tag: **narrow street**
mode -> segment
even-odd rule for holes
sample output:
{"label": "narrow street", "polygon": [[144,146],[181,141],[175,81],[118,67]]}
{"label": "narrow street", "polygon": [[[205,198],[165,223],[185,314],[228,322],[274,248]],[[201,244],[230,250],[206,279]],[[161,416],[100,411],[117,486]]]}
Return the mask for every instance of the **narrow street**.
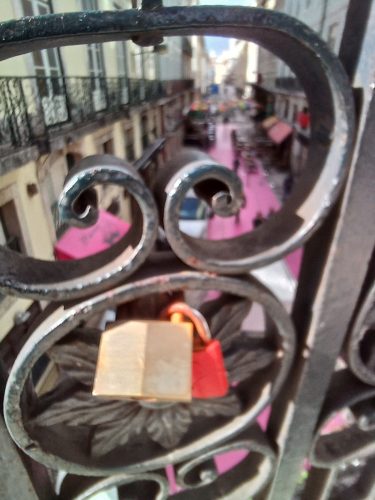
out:
{"label": "narrow street", "polygon": [[[245,233],[254,228],[254,220],[259,212],[265,217],[272,211],[279,210],[281,203],[274,192],[264,171],[260,160],[256,158],[257,166],[257,171],[250,174],[246,171],[242,159],[238,173],[242,180],[246,199],[246,204],[241,211],[239,221],[234,217],[224,218],[215,216],[209,220],[207,238],[214,240],[230,238]],[[300,265],[302,251],[298,249],[284,259],[250,273],[270,288],[289,311],[293,302]],[[231,138],[231,131],[236,128],[246,127],[250,125],[243,115],[238,113],[235,121],[228,123],[218,123],[216,130],[216,143],[210,148],[209,153],[215,160],[233,170],[234,153]],[[248,452],[234,451],[215,456],[214,460],[217,471],[220,475],[229,470],[244,459]],[[255,331],[264,329],[264,315],[261,307],[254,303],[250,313],[243,323],[243,328]],[[166,469],[170,484],[170,489],[172,494],[182,490],[176,485],[174,468],[171,464]],[[260,426],[266,429],[270,413],[270,406],[262,411],[257,420]]]}
{"label": "narrow street", "polygon": [[[242,158],[238,172],[238,174],[242,180],[246,198],[246,204],[241,211],[239,218],[233,217],[226,218],[214,217],[210,220],[208,228],[208,238],[217,240],[229,238],[245,233],[254,228],[254,219],[260,214],[265,218],[273,211],[279,210],[281,203],[274,192],[264,171],[260,160],[256,159],[257,168],[255,173],[247,173]],[[282,260],[252,272],[254,276],[271,288],[277,296],[289,310],[293,300],[299,271],[302,250],[297,250]],[[235,123],[217,123],[216,142],[211,148],[209,154],[217,161],[233,169],[234,153],[231,138],[231,131],[250,125],[242,114],[237,114]]]}

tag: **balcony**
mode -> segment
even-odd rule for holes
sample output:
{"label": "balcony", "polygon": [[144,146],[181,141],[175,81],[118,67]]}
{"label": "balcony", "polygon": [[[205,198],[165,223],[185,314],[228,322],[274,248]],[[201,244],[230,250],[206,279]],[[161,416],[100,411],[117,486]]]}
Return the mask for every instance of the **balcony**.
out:
{"label": "balcony", "polygon": [[154,80],[138,80],[125,77],[117,78],[87,77],[27,77],[23,78],[11,77],[0,77],[0,158],[19,150],[34,146],[42,153],[49,150],[49,141],[59,135],[68,133],[81,126],[97,123],[101,120],[125,116],[130,107],[138,106],[145,102],[149,103],[193,88],[193,80],[164,81]]}
{"label": "balcony", "polygon": [[302,87],[299,81],[296,77],[279,77],[275,79],[275,84],[278,90],[279,89],[290,91],[295,91],[299,92],[303,91]]}

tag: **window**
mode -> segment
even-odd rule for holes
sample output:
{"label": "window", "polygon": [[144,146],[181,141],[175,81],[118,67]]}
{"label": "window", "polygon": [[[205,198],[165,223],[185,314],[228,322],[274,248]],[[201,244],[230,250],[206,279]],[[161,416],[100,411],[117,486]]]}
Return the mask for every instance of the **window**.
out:
{"label": "window", "polygon": [[331,49],[333,52],[335,49],[336,42],[337,36],[339,22],[336,22],[332,24],[328,27],[327,42],[328,45]]}
{"label": "window", "polygon": [[[61,85],[58,79],[56,79],[62,75],[58,49],[54,48],[50,48],[41,51],[33,52],[32,56],[35,75],[42,78],[39,82],[39,91],[42,97],[47,97],[61,93],[60,89]],[[51,13],[50,4],[48,0],[22,0],[22,9],[25,16],[30,16],[43,15]]]}
{"label": "window", "polygon": [[127,160],[131,162],[135,160],[134,141],[134,136],[133,129],[129,128],[125,130],[125,155]]}
{"label": "window", "polygon": [[147,115],[143,115],[141,119],[141,126],[142,144],[142,148],[145,149],[149,145],[148,126],[148,120]]}
{"label": "window", "polygon": [[298,106],[295,104],[293,107],[293,123],[296,122],[298,115]]}
{"label": "window", "polygon": [[135,69],[135,74],[138,79],[146,77],[144,75],[144,66],[143,53],[142,51],[138,53],[133,51],[132,55],[134,60],[133,65]]}
{"label": "window", "polygon": [[286,119],[288,119],[289,111],[289,101],[287,100],[285,100],[284,117]]}
{"label": "window", "polygon": [[75,157],[73,153],[67,153],[66,156],[66,160],[68,171],[72,169],[75,165],[76,161],[75,162]]}
{"label": "window", "polygon": [[109,139],[102,144],[104,154],[108,154],[113,155],[114,153],[114,146],[113,139]]}
{"label": "window", "polygon": [[[102,45],[97,43],[92,43],[87,46],[88,50],[89,66],[89,73],[92,78],[91,82],[93,93],[94,107],[96,111],[100,111],[106,107],[105,97],[103,90],[103,83],[101,79],[105,76],[104,62]],[[82,10],[98,10],[98,4],[97,0],[82,0]]]}
{"label": "window", "polygon": [[[116,45],[116,53],[117,65],[118,75],[121,76],[127,76],[128,72],[127,63],[127,46],[125,41],[121,42],[117,42]],[[113,4],[115,10],[121,10],[122,6],[117,3]]]}
{"label": "window", "polygon": [[[68,119],[68,114],[64,84],[62,78],[62,69],[58,49],[54,48],[49,48],[43,50],[34,52],[31,54],[36,82],[32,81],[32,86],[35,84],[37,92],[41,98],[45,124],[48,126],[64,122]],[[25,15],[30,16],[44,15],[52,12],[49,0],[21,0],[22,10]]]}
{"label": "window", "polygon": [[157,111],[155,111],[155,113],[153,117],[153,121],[151,131],[150,129],[151,140],[154,141],[156,140],[158,136],[157,125]]}
{"label": "window", "polygon": [[103,77],[105,73],[104,68],[102,49],[101,45],[97,43],[93,43],[88,45],[89,63],[89,70],[90,76],[95,77]]}
{"label": "window", "polygon": [[126,42],[117,42],[116,49],[117,68],[119,77],[120,76],[126,76],[127,74],[127,53]]}
{"label": "window", "polygon": [[82,9],[90,11],[91,10],[98,10],[98,4],[97,0],[82,0]]}
{"label": "window", "polygon": [[117,70],[121,87],[121,104],[127,104],[129,100],[128,89],[128,83],[127,79],[128,73],[127,50],[126,42],[117,42],[116,46],[116,50]]}
{"label": "window", "polygon": [[0,207],[0,244],[7,247],[12,250],[19,252],[25,252],[25,250],[20,226],[16,208],[14,201],[9,201]]}

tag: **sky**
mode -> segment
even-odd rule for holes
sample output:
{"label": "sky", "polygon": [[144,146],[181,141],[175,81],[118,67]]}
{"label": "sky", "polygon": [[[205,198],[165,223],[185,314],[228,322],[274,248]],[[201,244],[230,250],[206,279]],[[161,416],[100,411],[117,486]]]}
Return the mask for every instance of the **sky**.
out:
{"label": "sky", "polygon": [[[223,52],[229,48],[229,39],[221,37],[210,37],[205,37],[206,45],[208,53],[215,52],[218,56]],[[200,5],[215,5],[238,6],[255,6],[256,2],[255,0],[200,0]]]}

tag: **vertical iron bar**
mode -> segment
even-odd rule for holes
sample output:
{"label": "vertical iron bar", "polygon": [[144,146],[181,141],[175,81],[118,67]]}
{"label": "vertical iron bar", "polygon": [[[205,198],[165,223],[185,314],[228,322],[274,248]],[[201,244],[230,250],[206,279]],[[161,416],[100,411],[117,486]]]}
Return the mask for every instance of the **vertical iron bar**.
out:
{"label": "vertical iron bar", "polygon": [[30,121],[28,111],[25,94],[23,88],[22,81],[20,78],[20,84],[19,82],[20,88],[20,93],[24,109],[25,115],[25,119],[28,132],[28,137],[29,141],[34,138]]}
{"label": "vertical iron bar", "polygon": [[63,76],[58,77],[60,78],[62,82],[63,92],[64,92],[66,108],[67,112],[67,121],[72,121],[71,114],[71,108],[70,104],[69,97],[66,84],[66,78],[67,77]]}
{"label": "vertical iron bar", "polygon": [[128,101],[127,105],[130,105],[131,101],[130,92],[129,71],[128,49],[128,45],[126,41],[125,40],[124,42],[122,42],[124,47],[124,51],[125,59],[124,57],[125,71],[126,75],[125,76],[125,83],[127,90]]}
{"label": "vertical iron bar", "polygon": [[[9,84],[10,79],[7,78],[6,80],[7,96],[8,94],[7,104],[11,127],[11,131],[15,147],[18,147],[22,145],[20,139],[20,135],[16,118],[16,112],[15,112],[13,100],[12,95]],[[15,81],[15,79],[11,80]]]}
{"label": "vertical iron bar", "polygon": [[146,97],[146,87],[145,70],[144,51],[142,47],[140,52],[141,56],[141,62],[142,80],[142,96],[141,101],[144,101]]}
{"label": "vertical iron bar", "polygon": [[[305,246],[303,261],[293,313],[293,317],[299,337],[300,350],[295,369],[289,380],[295,381],[287,386],[273,406],[274,411],[271,417],[270,428],[275,437],[283,435],[285,449],[281,450],[278,471],[269,497],[276,500],[292,498],[304,458],[308,455],[309,445],[335,362],[338,355],[367,270],[366,252],[371,254],[374,242],[366,241],[366,250],[361,260],[355,244],[362,241],[359,227],[372,216],[366,213],[365,190],[361,195],[359,187],[375,181],[370,174],[365,172],[366,165],[370,165],[375,152],[371,150],[371,130],[375,130],[375,104],[373,99],[366,116],[366,128],[360,140],[354,173],[357,177],[349,181],[347,188],[347,198],[341,207],[341,215],[345,207],[345,214],[340,216],[340,200],[336,205],[323,225]],[[359,9],[356,0],[350,0],[340,50],[345,69],[353,81],[359,60],[371,5],[371,1],[365,0],[363,10]],[[356,275],[354,280],[345,287],[345,273],[356,268],[354,258],[362,263],[359,268],[360,276]],[[333,476],[329,474],[321,474],[320,479],[322,491],[329,486]],[[335,327],[335,306],[340,310],[336,318],[341,327]],[[338,299],[344,291],[346,300],[339,304]],[[327,297],[324,304],[319,298],[324,292]],[[361,23],[361,29],[353,31],[352,26],[357,26]],[[358,37],[355,44],[351,43],[353,36]],[[287,430],[281,427],[285,421]],[[351,210],[356,210],[355,214],[350,214]],[[285,432],[291,436],[286,439]],[[363,218],[359,223],[361,212]],[[351,287],[350,294],[346,293]],[[369,149],[366,153],[366,145]]]}
{"label": "vertical iron bar", "polygon": [[[276,401],[273,407],[273,416],[270,423],[270,430],[280,444],[280,455],[274,481],[268,498],[274,500],[288,500],[293,497],[303,460],[308,454],[315,427],[337,358],[340,352],[350,320],[364,281],[375,242],[375,205],[372,200],[375,189],[375,172],[371,167],[375,162],[375,150],[373,140],[375,133],[375,99],[373,98],[366,116],[365,128],[359,143],[357,160],[353,165],[337,220],[332,235],[326,225],[314,236],[313,241],[332,239],[325,265],[314,300],[308,306],[307,310],[312,311],[310,324],[303,330],[297,314],[294,315],[297,331],[301,332],[299,357],[290,380],[297,380],[295,387],[290,388],[289,403],[285,408],[285,401]],[[284,424],[280,424],[280,419],[274,417],[284,410]],[[303,283],[300,283],[298,294],[304,295]],[[310,273],[315,273],[314,263],[310,261]],[[287,398],[286,389],[282,395],[282,399]],[[297,295],[297,304],[302,302]],[[357,251],[360,244],[361,252]]]}

